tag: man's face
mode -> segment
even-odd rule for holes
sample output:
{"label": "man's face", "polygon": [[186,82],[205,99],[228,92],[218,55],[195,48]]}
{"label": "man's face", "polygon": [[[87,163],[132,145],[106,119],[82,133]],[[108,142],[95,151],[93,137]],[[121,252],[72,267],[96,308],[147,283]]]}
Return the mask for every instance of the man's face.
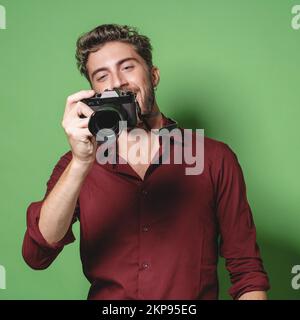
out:
{"label": "man's face", "polygon": [[131,44],[114,41],[107,43],[97,51],[93,53],[90,53],[87,64],[87,68],[92,88],[98,93],[102,93],[106,88],[111,90],[115,88],[133,91],[137,96],[137,100],[142,111],[142,113],[151,113],[155,100],[153,87],[157,85],[159,80],[159,69],[153,66],[150,72],[145,60],[137,53]]}

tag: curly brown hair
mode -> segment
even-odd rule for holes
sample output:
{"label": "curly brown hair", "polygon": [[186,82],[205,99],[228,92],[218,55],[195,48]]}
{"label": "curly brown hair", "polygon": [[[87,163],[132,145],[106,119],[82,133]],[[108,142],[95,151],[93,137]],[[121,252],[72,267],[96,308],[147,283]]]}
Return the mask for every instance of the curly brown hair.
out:
{"label": "curly brown hair", "polygon": [[114,24],[103,24],[84,34],[79,37],[76,43],[76,52],[75,56],[77,61],[77,66],[81,74],[85,76],[90,83],[88,72],[86,66],[90,52],[95,52],[101,48],[106,42],[113,41],[118,41],[127,43],[132,44],[138,54],[143,58],[147,65],[150,71],[153,65],[152,62],[152,47],[150,41],[150,39],[146,36],[139,34],[136,28],[131,26]]}

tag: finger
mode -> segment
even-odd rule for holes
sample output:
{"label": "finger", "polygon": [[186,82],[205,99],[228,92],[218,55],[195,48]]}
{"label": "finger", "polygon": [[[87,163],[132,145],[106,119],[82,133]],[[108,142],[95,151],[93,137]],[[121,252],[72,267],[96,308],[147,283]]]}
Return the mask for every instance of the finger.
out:
{"label": "finger", "polygon": [[97,145],[97,141],[95,136],[91,136],[93,137],[90,137],[90,141],[95,145]]}
{"label": "finger", "polygon": [[86,128],[77,128],[76,133],[72,136],[74,140],[86,143],[91,142],[91,140],[93,136],[90,131]]}
{"label": "finger", "polygon": [[92,137],[93,136],[91,132],[90,132],[88,128],[80,128],[79,131],[79,135],[84,138]]}
{"label": "finger", "polygon": [[85,98],[89,98],[93,96],[95,93],[95,91],[93,90],[82,90],[74,94],[69,96],[67,99],[67,105],[70,105],[76,103],[81,100]]}
{"label": "finger", "polygon": [[96,94],[94,90],[82,90],[68,97],[67,100],[64,112],[64,117],[74,109],[74,104],[81,100],[82,99],[91,97]]}
{"label": "finger", "polygon": [[82,116],[89,118],[94,112],[90,107],[80,101],[76,103],[76,107],[74,109],[79,117]]}
{"label": "finger", "polygon": [[70,116],[73,117],[79,118],[80,117],[82,118],[89,117],[92,115],[94,111],[91,108],[85,104],[79,101],[75,105],[71,106],[69,113]]}
{"label": "finger", "polygon": [[88,125],[90,118],[85,118],[81,119],[82,118],[78,119],[78,127],[81,128],[87,128],[88,126]]}

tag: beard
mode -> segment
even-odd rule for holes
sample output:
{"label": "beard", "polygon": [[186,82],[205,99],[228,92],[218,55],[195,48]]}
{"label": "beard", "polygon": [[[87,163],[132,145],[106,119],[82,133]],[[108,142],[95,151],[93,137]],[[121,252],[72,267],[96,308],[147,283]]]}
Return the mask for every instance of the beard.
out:
{"label": "beard", "polygon": [[145,124],[145,120],[140,117],[140,115],[149,115],[152,113],[154,105],[155,98],[155,94],[153,85],[151,81],[149,79],[145,92],[145,96],[143,100],[141,103],[142,107],[140,107],[140,114],[137,115],[138,119],[137,128],[141,128],[147,131],[149,130],[149,127]]}
{"label": "beard", "polygon": [[[153,110],[155,99],[155,94],[154,87],[151,80],[151,76],[150,74],[148,75],[147,84],[145,90],[145,94],[144,98],[140,101],[139,106],[140,104],[140,111],[142,115],[146,114],[150,114]],[[141,119],[139,114],[137,114],[138,121],[137,126],[139,128],[145,128],[145,125],[143,119]],[[121,87],[123,88],[119,88],[119,89],[127,91],[127,90],[137,94],[138,89],[129,87]]]}
{"label": "beard", "polygon": [[[151,76],[152,75],[148,74],[147,85],[146,83],[145,93],[145,97],[141,100],[139,104],[141,109],[141,113],[144,114],[148,114],[152,112],[154,106],[155,98],[155,94],[154,87],[151,80]],[[130,91],[136,94],[138,93],[138,88],[132,88],[128,86],[129,87],[113,88],[127,91]]]}
{"label": "beard", "polygon": [[147,114],[152,112],[154,104],[155,98],[155,96],[154,87],[150,78],[149,77],[148,82],[146,89],[145,97],[143,103],[143,104],[145,107],[145,111],[142,110],[142,113],[147,113]]}

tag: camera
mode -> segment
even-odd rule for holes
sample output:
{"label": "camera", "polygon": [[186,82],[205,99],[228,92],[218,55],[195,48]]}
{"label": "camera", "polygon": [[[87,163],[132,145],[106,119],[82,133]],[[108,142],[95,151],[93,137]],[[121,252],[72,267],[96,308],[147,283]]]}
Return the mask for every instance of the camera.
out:
{"label": "camera", "polygon": [[91,116],[88,125],[89,130],[97,139],[102,141],[116,135],[117,137],[121,132],[126,122],[128,128],[134,128],[137,124],[137,116],[140,112],[140,108],[135,96],[134,92],[115,89],[113,90],[106,90],[102,93],[97,94],[90,98],[80,100],[90,107],[94,112]]}

